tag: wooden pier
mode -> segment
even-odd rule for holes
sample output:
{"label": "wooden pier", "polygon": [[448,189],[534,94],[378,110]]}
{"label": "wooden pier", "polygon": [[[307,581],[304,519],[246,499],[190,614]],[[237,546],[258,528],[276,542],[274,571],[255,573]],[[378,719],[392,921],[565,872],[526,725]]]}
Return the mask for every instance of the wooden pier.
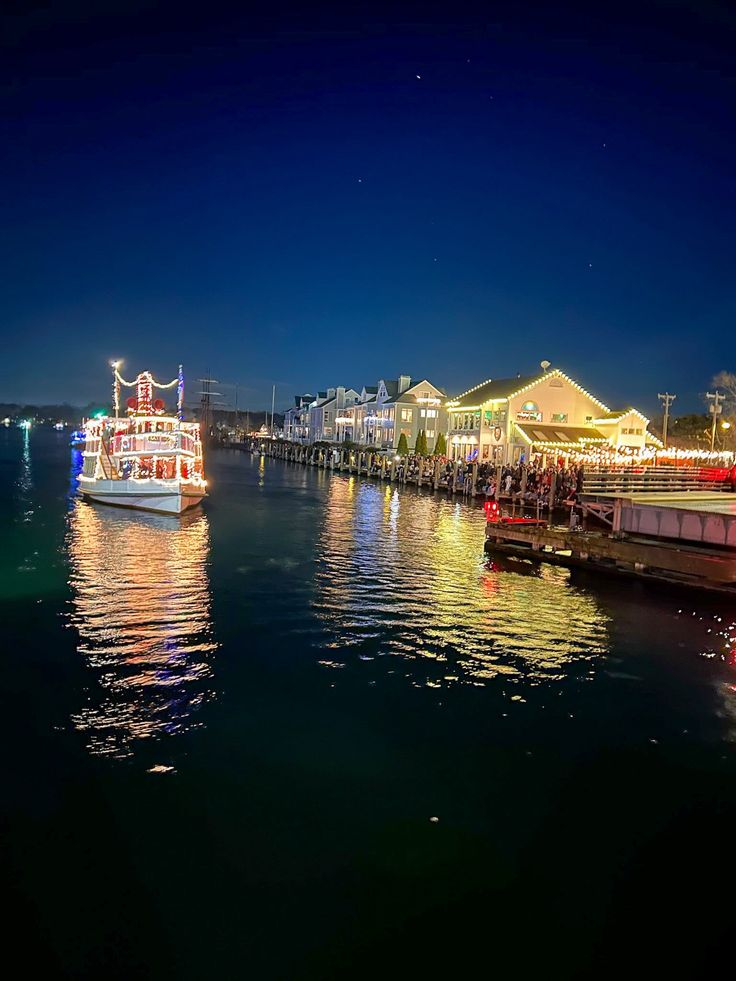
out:
{"label": "wooden pier", "polygon": [[[253,445],[245,443],[225,443],[226,447],[249,451],[285,461],[320,468],[331,472],[352,474],[400,485],[412,485],[464,496],[470,498],[483,497],[482,492],[477,490],[478,464],[474,463],[466,466],[459,462],[450,463],[450,471],[440,459],[429,459],[417,472],[409,473],[404,459],[370,451],[322,448],[317,446],[264,441]],[[500,486],[500,466],[496,475],[496,487]]]}
{"label": "wooden pier", "polygon": [[736,593],[736,551],[714,548],[705,548],[681,542],[677,543],[644,537],[615,537],[604,532],[555,529],[489,521],[486,527],[486,553],[499,552],[537,562],[545,561],[560,565],[687,585]]}

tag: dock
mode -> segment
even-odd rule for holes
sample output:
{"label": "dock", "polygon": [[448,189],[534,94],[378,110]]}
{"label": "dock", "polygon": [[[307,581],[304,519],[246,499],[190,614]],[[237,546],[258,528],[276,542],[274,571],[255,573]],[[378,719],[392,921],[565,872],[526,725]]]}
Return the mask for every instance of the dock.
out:
{"label": "dock", "polygon": [[[331,449],[315,445],[290,444],[281,442],[255,441],[251,443],[224,443],[225,448],[238,449],[260,454],[287,462],[321,469],[334,473],[347,473],[397,485],[412,485],[464,496],[469,498],[484,497],[477,487],[478,463],[466,464],[455,460],[448,466],[439,458],[424,459],[420,467],[409,468],[405,458],[375,451],[361,450]],[[500,483],[500,466],[498,477]]]}
{"label": "dock", "polygon": [[495,551],[539,562],[546,561],[561,565],[727,592],[736,592],[736,494],[696,492],[664,494],[605,495],[605,501],[600,502],[600,495],[592,495],[583,505],[603,503],[610,518],[610,530],[586,530],[553,528],[493,521],[487,522],[485,549],[490,555]]}

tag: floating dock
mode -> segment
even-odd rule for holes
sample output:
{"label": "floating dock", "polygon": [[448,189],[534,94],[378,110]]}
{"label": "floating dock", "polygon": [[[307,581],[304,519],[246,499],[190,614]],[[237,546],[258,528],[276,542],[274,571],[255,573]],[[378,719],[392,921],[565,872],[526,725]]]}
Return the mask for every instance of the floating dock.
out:
{"label": "floating dock", "polygon": [[497,551],[536,561],[548,561],[557,564],[736,593],[736,494],[693,492],[684,494],[593,495],[582,500],[583,511],[601,518],[610,528],[610,532],[542,527],[493,521],[487,522],[485,549],[490,553]]}

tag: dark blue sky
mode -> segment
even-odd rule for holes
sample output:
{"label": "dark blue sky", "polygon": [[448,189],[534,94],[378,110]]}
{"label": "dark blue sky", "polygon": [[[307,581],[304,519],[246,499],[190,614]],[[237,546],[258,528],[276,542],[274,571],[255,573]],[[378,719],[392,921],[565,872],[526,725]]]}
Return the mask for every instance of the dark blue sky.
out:
{"label": "dark blue sky", "polygon": [[279,8],[247,15],[208,4],[192,15],[175,7],[129,2],[92,15],[80,4],[4,18],[2,64],[3,356],[0,360],[0,400],[88,400],[108,393],[107,360],[125,357],[128,374],[146,367],[171,378],[180,359],[192,378],[204,371],[245,386],[241,404],[264,407],[275,380],[282,408],[296,391],[343,383],[357,386],[404,372],[433,379],[453,393],[488,377],[533,371],[543,357],[566,369],[609,404],[632,402],[654,413],[657,390],[676,391],[679,411],[695,407],[715,371],[736,368],[734,280],[735,18],[724,5],[644,3],[631,10],[487,4],[482,15],[451,5]]}

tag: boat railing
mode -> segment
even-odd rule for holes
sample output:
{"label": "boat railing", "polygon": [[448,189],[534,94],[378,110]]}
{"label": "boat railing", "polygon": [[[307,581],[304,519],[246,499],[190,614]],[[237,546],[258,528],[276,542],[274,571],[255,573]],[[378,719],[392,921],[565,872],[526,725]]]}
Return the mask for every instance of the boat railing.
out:
{"label": "boat railing", "polygon": [[121,434],[114,437],[112,442],[114,454],[120,456],[128,454],[137,455],[144,453],[160,454],[172,453],[178,450],[194,453],[195,449],[195,442],[189,434],[181,432],[154,432],[142,434]]}

